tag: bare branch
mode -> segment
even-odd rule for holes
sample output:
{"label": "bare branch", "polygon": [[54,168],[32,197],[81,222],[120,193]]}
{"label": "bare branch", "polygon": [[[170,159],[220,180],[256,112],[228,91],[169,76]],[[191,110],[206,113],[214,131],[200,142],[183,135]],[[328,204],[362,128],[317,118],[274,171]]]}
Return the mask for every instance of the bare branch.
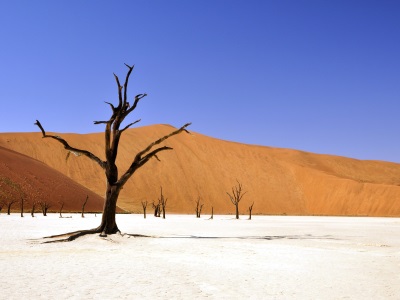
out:
{"label": "bare branch", "polygon": [[183,131],[189,132],[185,129],[185,128],[192,124],[190,123],[188,123],[186,124],[177,130],[176,130],[165,136],[155,141],[149,145],[143,150],[138,153],[135,158],[135,161],[137,161],[141,160],[141,156],[152,149],[152,147],[161,143],[167,139],[172,136],[180,133]]}
{"label": "bare branch", "polygon": [[232,204],[236,205],[236,202],[234,196],[233,196],[227,192],[226,192],[230,199],[232,203]]}
{"label": "bare branch", "polygon": [[40,129],[42,132],[43,137],[47,136],[46,135],[45,131],[41,124],[37,119],[35,123],[33,124],[36,125],[37,125]]}
{"label": "bare branch", "polygon": [[104,162],[99,158],[97,156],[86,150],[82,150],[77,148],[71,147],[67,142],[67,141],[62,138],[58,136],[52,135],[48,135],[46,134],[44,129],[41,124],[37,119],[35,125],[36,125],[40,128],[43,134],[43,138],[51,138],[56,140],[62,144],[63,144],[65,149],[74,153],[75,155],[75,153],[86,156],[87,157],[98,163],[104,170],[105,168],[105,162]]}
{"label": "bare branch", "polygon": [[127,73],[124,85],[124,91],[123,106],[126,106],[127,102],[127,90],[129,78],[132,71],[134,67],[135,66],[130,66],[125,63],[125,64],[129,69],[129,71]]}
{"label": "bare branch", "polygon": [[[117,155],[120,138],[122,132],[129,128],[131,126],[141,121],[140,119],[136,121],[132,123],[131,123],[126,126],[121,130],[115,129],[112,131],[114,132],[112,144],[111,148],[106,152],[107,158],[107,160],[111,160],[111,161],[115,162]],[[106,129],[106,136],[108,133],[108,138],[110,138],[110,134],[109,132],[107,133],[108,126]],[[118,124],[117,127],[119,127]]]}
{"label": "bare branch", "polygon": [[136,107],[139,101],[143,98],[147,96],[147,94],[145,93],[143,94],[139,94],[135,96],[135,100],[132,106],[126,111],[126,115],[133,111]]}
{"label": "bare branch", "polygon": [[138,163],[139,166],[141,166],[145,163],[150,159],[153,157],[156,157],[159,162],[161,160],[155,155],[159,152],[166,150],[173,150],[173,148],[167,146],[163,146],[163,147],[158,148],[149,153],[142,158]]}
{"label": "bare branch", "polygon": [[114,113],[115,109],[115,108],[113,104],[109,102],[104,102],[107,104],[109,104],[113,111]]}
{"label": "bare branch", "polygon": [[136,155],[134,160],[131,165],[125,173],[118,182],[122,187],[126,182],[133,174],[135,171],[149,161],[152,157],[156,157],[159,160],[156,153],[166,150],[172,150],[171,147],[164,146],[156,149],[149,153],[148,152],[156,145],[161,143],[167,139],[172,136],[180,133],[183,131],[187,132],[186,128],[192,123],[187,123],[182,127],[159,139],[148,145],[145,149],[141,151]]}
{"label": "bare branch", "polygon": [[165,146],[162,147],[158,148],[149,153],[139,160],[134,160],[134,161],[129,168],[125,173],[119,180],[118,183],[123,186],[126,182],[133,174],[137,169],[141,167],[146,163],[153,157],[155,157],[159,162],[160,160],[157,155],[157,153],[166,150],[173,150],[173,148]]}
{"label": "bare branch", "polygon": [[126,126],[121,130],[120,131],[121,133],[127,129],[131,126],[141,121],[141,119],[137,120],[135,122],[131,123]]}
{"label": "bare branch", "polygon": [[118,86],[119,103],[118,107],[116,108],[119,109],[121,108],[123,103],[122,98],[122,88],[123,88],[120,83],[118,76],[114,73],[114,76]]}
{"label": "bare branch", "polygon": [[100,124],[107,124],[110,122],[108,121],[93,121],[95,125]]}

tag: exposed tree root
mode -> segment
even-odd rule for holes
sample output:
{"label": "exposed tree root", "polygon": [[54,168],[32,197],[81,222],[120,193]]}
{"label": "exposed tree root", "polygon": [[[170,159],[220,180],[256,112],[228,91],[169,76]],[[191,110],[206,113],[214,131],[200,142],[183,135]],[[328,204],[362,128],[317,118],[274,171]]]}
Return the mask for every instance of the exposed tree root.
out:
{"label": "exposed tree root", "polygon": [[107,237],[108,234],[112,234],[121,233],[118,228],[119,227],[115,227],[111,232],[107,234],[103,229],[102,227],[92,229],[88,230],[81,230],[62,234],[49,236],[42,238],[45,239],[53,239],[42,242],[45,243],[49,243],[68,242],[73,241],[76,239],[85,235],[92,234],[99,234],[100,237]]}

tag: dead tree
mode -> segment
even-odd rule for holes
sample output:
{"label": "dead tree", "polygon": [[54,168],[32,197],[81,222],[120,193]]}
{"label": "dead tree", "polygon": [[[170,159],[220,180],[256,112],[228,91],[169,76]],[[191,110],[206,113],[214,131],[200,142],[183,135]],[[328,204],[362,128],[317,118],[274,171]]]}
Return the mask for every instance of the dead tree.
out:
{"label": "dead tree", "polygon": [[142,207],[143,209],[144,219],[146,219],[146,211],[148,203],[147,199],[146,201],[141,201]]}
{"label": "dead tree", "polygon": [[5,203],[2,201],[0,201],[0,214],[2,209],[3,208]]}
{"label": "dead tree", "polygon": [[160,203],[155,204],[153,200],[152,206],[154,209],[154,217],[160,217]]}
{"label": "dead tree", "polygon": [[200,201],[201,200],[199,195],[198,198],[195,203],[196,205],[195,210],[197,219],[198,218],[200,218],[201,212],[204,205],[205,204],[201,204]]}
{"label": "dead tree", "polygon": [[161,217],[162,207],[160,199],[158,205],[158,210],[157,217]]}
{"label": "dead tree", "polygon": [[252,211],[254,203],[254,200],[253,202],[249,207],[249,220],[251,220],[252,216]]}
{"label": "dead tree", "polygon": [[[148,162],[151,158],[155,158],[159,160],[157,155],[162,151],[171,150],[173,148],[166,146],[158,146],[167,139],[184,131],[189,132],[185,129],[191,124],[188,123],[166,135],[152,142],[146,147],[134,155],[132,162],[126,171],[120,177],[116,163],[120,140],[122,133],[141,120],[135,121],[121,128],[121,124],[130,113],[135,110],[140,100],[147,96],[146,94],[140,94],[136,95],[132,104],[128,102],[127,94],[129,78],[134,67],[127,65],[128,69],[124,84],[121,86],[118,76],[114,75],[118,89],[118,103],[116,107],[112,103],[106,102],[111,107],[111,115],[108,120],[94,121],[94,124],[101,124],[105,125],[105,152],[105,161],[89,151],[71,146],[66,140],[57,135],[47,134],[40,122],[37,119],[35,124],[39,127],[44,138],[51,138],[62,144],[68,152],[67,156],[72,153],[78,156],[85,156],[99,165],[104,171],[106,179],[106,187],[102,218],[100,225],[96,228],[89,230],[83,230],[57,236],[69,236],[63,240],[71,241],[80,236],[87,234],[100,233],[101,237],[110,234],[114,234],[120,231],[116,223],[116,210],[118,198],[121,190],[134,173]],[[56,235],[51,238],[56,238]]]}
{"label": "dead tree", "polygon": [[47,212],[50,207],[50,204],[48,202],[44,201],[40,201],[39,204],[41,208],[43,215],[43,216],[47,216]]}
{"label": "dead tree", "polygon": [[88,194],[84,202],[83,203],[82,208],[81,217],[84,218],[84,209],[89,197]]}
{"label": "dead tree", "polygon": [[59,214],[60,216],[58,217],[63,218],[62,215],[62,210],[64,206],[64,201],[59,201],[59,202],[61,206],[60,207]]}
{"label": "dead tree", "polygon": [[212,205],[211,210],[211,214],[210,219],[213,219],[213,213],[214,215],[213,207]]}
{"label": "dead tree", "polygon": [[163,217],[163,219],[165,219],[166,211],[167,198],[164,198],[164,196],[162,190],[162,186],[161,188],[161,192],[159,200],[160,207],[162,211]]}
{"label": "dead tree", "polygon": [[7,215],[10,215],[12,205],[18,201],[16,200],[9,200],[7,203]]}
{"label": "dead tree", "polygon": [[37,203],[35,200],[32,204],[31,212],[31,216],[34,217],[35,210]]}
{"label": "dead tree", "polygon": [[20,204],[20,209],[21,217],[25,217],[23,216],[24,208],[24,203],[27,201],[25,200],[21,197]]}
{"label": "dead tree", "polygon": [[234,203],[236,210],[236,219],[239,219],[239,203],[244,195],[248,192],[242,192],[242,184],[237,180],[238,185],[233,187],[232,188],[232,194],[231,194],[227,192],[228,195],[233,205]]}

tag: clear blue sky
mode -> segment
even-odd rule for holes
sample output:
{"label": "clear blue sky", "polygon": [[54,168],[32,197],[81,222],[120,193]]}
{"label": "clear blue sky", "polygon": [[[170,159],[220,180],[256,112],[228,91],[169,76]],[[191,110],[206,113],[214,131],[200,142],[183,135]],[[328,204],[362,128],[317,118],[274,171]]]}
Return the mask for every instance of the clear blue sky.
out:
{"label": "clear blue sky", "polygon": [[123,79],[127,70],[123,63],[136,64],[130,83],[131,100],[136,93],[148,93],[130,120],[143,119],[139,126],[165,122],[177,127],[192,121],[191,130],[217,138],[245,143],[287,148],[352,157],[400,162],[400,1],[305,0],[279,1],[226,0],[94,1],[0,1],[0,66],[1,132],[26,132],[39,131],[33,124],[39,118],[47,131],[85,133],[103,131],[103,125],[93,125],[93,121],[108,118],[110,109],[103,101],[118,101],[113,71]]}

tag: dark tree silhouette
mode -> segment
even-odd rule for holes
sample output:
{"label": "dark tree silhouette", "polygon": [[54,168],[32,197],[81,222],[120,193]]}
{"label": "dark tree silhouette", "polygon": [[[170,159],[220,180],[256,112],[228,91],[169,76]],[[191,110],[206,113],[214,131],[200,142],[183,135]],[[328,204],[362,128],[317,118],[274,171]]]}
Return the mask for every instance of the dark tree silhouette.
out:
{"label": "dark tree silhouette", "polygon": [[64,206],[64,201],[59,201],[59,202],[61,206],[60,207],[59,214],[60,216],[58,217],[63,218],[62,215],[62,210]]}
{"label": "dark tree silhouette", "polygon": [[166,206],[168,199],[164,197],[162,190],[162,186],[161,189],[161,191],[159,200],[159,204],[163,215],[163,219],[165,219],[166,215]]}
{"label": "dark tree silhouette", "polygon": [[20,209],[21,217],[25,217],[23,216],[24,210],[24,203],[27,201],[21,197],[20,204]]}
{"label": "dark tree silhouette", "polygon": [[50,203],[49,203],[45,201],[40,201],[39,204],[41,208],[43,215],[43,216],[47,216],[47,212],[50,207]]}
{"label": "dark tree silhouette", "polygon": [[32,202],[31,215],[33,218],[34,216],[35,210],[37,203],[38,202],[34,201]]}
{"label": "dark tree silhouette", "polygon": [[16,200],[8,200],[6,206],[7,204],[7,215],[10,215],[12,205],[18,201]]}
{"label": "dark tree silhouette", "polygon": [[233,187],[232,188],[232,194],[228,193],[227,191],[227,193],[233,205],[234,203],[236,210],[236,219],[239,219],[239,203],[244,195],[248,192],[242,192],[242,184],[237,180],[238,185]]}
{"label": "dark tree silhouette", "polygon": [[144,217],[146,220],[146,212],[148,203],[147,199],[146,201],[141,201],[142,206],[143,210]]}
{"label": "dark tree silhouette", "polygon": [[160,205],[159,201],[156,205],[153,200],[152,206],[154,209],[154,217],[160,217]]}
{"label": "dark tree silhouette", "polygon": [[249,207],[249,220],[251,220],[252,216],[252,211],[254,204],[254,200],[253,202]]}
{"label": "dark tree silhouette", "polygon": [[213,219],[214,212],[213,207],[212,205],[211,210],[211,214],[210,219]]}
{"label": "dark tree silhouette", "polygon": [[21,185],[15,182],[8,177],[0,176],[0,186],[1,188],[0,193],[0,197],[3,199],[8,199],[7,201],[3,201],[4,203],[5,204],[2,204],[7,206],[7,215],[10,215],[11,211],[11,208],[13,204],[19,202],[16,198],[23,198],[24,194]]}
{"label": "dark tree silhouette", "polygon": [[3,201],[0,201],[0,214],[1,212],[1,211],[5,204]]}
{"label": "dark tree silhouette", "polygon": [[82,208],[81,217],[84,218],[84,209],[89,197],[88,194],[84,202],[83,203]]}
{"label": "dark tree silhouette", "polygon": [[196,205],[195,210],[197,219],[198,218],[200,218],[202,209],[204,205],[205,204],[201,204],[200,201],[201,200],[199,195],[198,198],[195,203]]}
{"label": "dark tree silhouette", "polygon": [[125,184],[137,170],[143,166],[152,158],[158,159],[157,154],[162,151],[173,149],[167,146],[157,146],[169,138],[184,131],[189,132],[185,129],[190,125],[190,122],[151,143],[135,155],[132,162],[126,171],[120,177],[116,163],[119,144],[122,133],[140,120],[130,123],[122,128],[120,128],[122,123],[129,114],[135,110],[140,100],[144,98],[148,94],[140,94],[136,95],[132,104],[128,102],[127,92],[129,78],[134,67],[127,65],[128,69],[124,84],[121,86],[118,76],[114,75],[118,89],[118,105],[114,106],[112,103],[106,102],[111,108],[111,115],[108,120],[94,121],[94,124],[105,124],[105,160],[100,159],[99,157],[89,151],[70,146],[68,142],[59,136],[47,134],[38,119],[35,124],[40,128],[44,138],[51,138],[62,144],[68,152],[67,156],[71,153],[89,158],[99,165],[104,171],[106,179],[106,187],[105,198],[101,223],[98,227],[90,230],[82,230],[58,236],[63,237],[68,236],[64,241],[71,241],[80,236],[87,234],[100,233],[100,237],[109,234],[114,234],[120,231],[116,223],[116,210],[118,198],[121,190]]}

